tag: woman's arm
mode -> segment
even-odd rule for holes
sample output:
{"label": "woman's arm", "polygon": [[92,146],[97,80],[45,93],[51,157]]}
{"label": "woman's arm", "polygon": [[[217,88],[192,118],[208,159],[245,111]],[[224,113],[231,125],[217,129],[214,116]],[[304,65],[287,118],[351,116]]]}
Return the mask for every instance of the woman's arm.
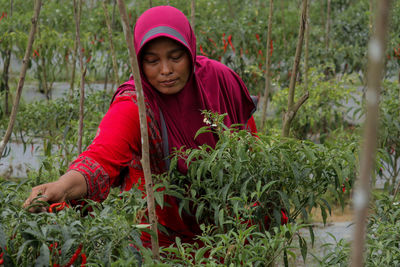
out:
{"label": "woman's arm", "polygon": [[[130,98],[121,96],[116,99],[102,120],[99,126],[98,133],[96,137],[86,151],[81,154],[70,166],[68,171],[56,181],[36,186],[32,190],[30,195],[24,204],[25,208],[29,207],[35,198],[42,194],[37,200],[51,203],[83,198],[83,197],[97,201],[102,201],[107,197],[110,187],[123,184],[125,178],[120,175],[121,171],[128,167],[134,154],[139,154],[140,148],[140,128],[137,105]],[[41,211],[42,209],[31,208],[30,211]]]}
{"label": "woman's arm", "polygon": [[[59,178],[57,181],[44,184],[33,187],[29,197],[26,200],[23,206],[27,208],[36,201],[44,201],[50,203],[62,202],[64,201],[83,198],[87,195],[87,185],[84,176],[80,173],[74,170],[70,170]],[[32,207],[28,210],[31,212],[35,212],[44,211],[46,208],[39,206],[35,207]]]}

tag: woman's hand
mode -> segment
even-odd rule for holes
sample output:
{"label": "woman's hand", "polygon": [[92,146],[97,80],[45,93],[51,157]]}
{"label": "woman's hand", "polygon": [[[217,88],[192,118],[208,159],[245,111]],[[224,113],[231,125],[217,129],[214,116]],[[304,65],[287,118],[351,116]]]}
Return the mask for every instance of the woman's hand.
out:
{"label": "woman's hand", "polygon": [[38,204],[28,209],[31,212],[37,212],[46,211],[46,209],[41,202],[46,202],[51,203],[62,202],[66,200],[66,190],[63,186],[63,183],[60,183],[60,180],[53,182],[44,184],[33,187],[30,196],[26,200],[23,206],[25,208],[27,208],[33,204]]}
{"label": "woman's hand", "polygon": [[23,205],[24,208],[29,208],[29,212],[39,212],[46,211],[46,207],[44,207],[43,202],[54,203],[59,202],[63,202],[69,200],[82,198],[86,196],[87,191],[87,187],[85,179],[83,175],[76,171],[70,171],[60,177],[57,181],[44,184],[33,187],[30,196],[26,200]]}

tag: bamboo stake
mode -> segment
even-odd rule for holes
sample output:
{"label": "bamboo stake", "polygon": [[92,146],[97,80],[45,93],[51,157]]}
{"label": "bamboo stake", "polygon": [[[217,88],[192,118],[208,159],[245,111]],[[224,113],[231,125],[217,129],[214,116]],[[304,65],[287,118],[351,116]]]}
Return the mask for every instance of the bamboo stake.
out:
{"label": "bamboo stake", "polygon": [[16,118],[17,113],[21,95],[25,79],[26,72],[28,67],[28,65],[32,51],[32,47],[36,31],[36,27],[38,22],[38,18],[40,13],[41,4],[41,0],[36,0],[34,7],[34,14],[31,20],[31,24],[32,23],[28,39],[28,42],[24,57],[22,64],[19,81],[18,83],[17,90],[13,105],[7,130],[5,135],[0,143],[0,158],[2,157],[4,149],[10,138]]}
{"label": "bamboo stake", "polygon": [[[11,57],[12,44],[8,44],[10,45],[6,48],[5,54],[5,58],[3,68],[3,73],[0,87],[0,91],[5,91],[4,105],[5,107],[5,115],[10,115],[9,110],[9,73]],[[10,20],[12,18],[13,10],[13,0],[11,0],[10,3],[10,9],[9,16]],[[10,33],[12,32],[12,28],[11,28],[7,31]]]}
{"label": "bamboo stake", "polygon": [[147,126],[146,111],[142,86],[139,67],[136,54],[135,48],[133,44],[133,38],[130,30],[128,17],[126,11],[125,5],[123,0],[118,0],[118,5],[122,20],[122,24],[128,48],[130,60],[131,68],[134,78],[137,95],[138,106],[139,110],[140,126],[141,134],[142,156],[141,162],[144,174],[145,183],[146,189],[148,210],[151,229],[155,236],[151,235],[151,240],[153,256],[156,260],[160,260],[159,251],[157,223],[153,189],[153,185],[150,167],[149,150],[148,131]]}
{"label": "bamboo stake", "polygon": [[79,117],[78,140],[78,154],[81,154],[82,150],[83,125],[84,113],[84,104],[85,82],[86,66],[84,69],[83,60],[83,55],[81,43],[80,38],[80,25],[82,5],[82,0],[79,0],[79,6],[76,6],[76,1],[78,0],[74,0],[74,13],[76,29],[77,46],[79,49],[79,57],[81,76],[80,102],[79,113]]}
{"label": "bamboo stake", "polygon": [[310,6],[310,2],[308,3],[307,14],[307,18],[305,32],[305,45],[304,64],[304,78],[305,76],[304,83],[304,87],[306,91],[308,91],[309,77],[308,70],[309,72],[309,45],[310,25],[310,18],[309,14]]}
{"label": "bamboo stake", "polygon": [[194,32],[195,30],[195,0],[192,0],[191,3],[191,25]]}
{"label": "bamboo stake", "polygon": [[329,48],[329,42],[330,26],[330,21],[331,5],[331,0],[327,0],[327,12],[326,23],[325,42],[326,50],[330,49]]}
{"label": "bamboo stake", "polygon": [[266,48],[267,46],[266,53],[266,62],[265,83],[265,88],[263,105],[261,121],[261,128],[263,131],[266,120],[266,117],[268,101],[269,96],[270,92],[271,81],[270,80],[271,76],[270,71],[271,60],[270,49],[271,36],[272,28],[273,4],[273,0],[270,0],[269,14],[268,25],[267,41]]}
{"label": "bamboo stake", "polygon": [[305,29],[305,25],[307,20],[307,11],[308,1],[304,0],[302,2],[302,9],[300,23],[297,46],[296,51],[289,88],[288,102],[288,106],[287,111],[284,115],[283,122],[282,134],[285,138],[289,136],[290,126],[292,121],[301,105],[308,99],[309,95],[308,90],[295,104],[294,102],[295,88],[298,69],[299,64],[301,56],[303,42]]}
{"label": "bamboo stake", "polygon": [[[75,36],[73,52],[72,59],[72,71],[70,85],[69,99],[71,103],[73,96],[74,86],[75,78],[76,66],[77,48],[78,50],[77,38],[76,33],[75,31]],[[76,5],[74,1],[74,18],[75,16]]]}
{"label": "bamboo stake", "polygon": [[379,112],[379,99],[382,76],[384,68],[384,58],[386,47],[386,39],[388,28],[388,20],[391,0],[380,0],[378,4],[374,34],[369,43],[368,52],[368,58],[369,62],[367,76],[367,86],[366,99],[367,105],[365,126],[364,133],[364,140],[360,164],[360,177],[355,190],[353,199],[355,215],[355,226],[352,250],[351,262],[351,266],[356,267],[363,266],[363,255],[365,239],[366,227],[370,194],[370,188],[371,176],[374,169],[378,134]]}
{"label": "bamboo stake", "polygon": [[106,4],[103,0],[102,4],[105,16],[105,18],[108,30],[109,39],[111,52],[112,56],[112,60],[114,73],[114,80],[116,84],[120,84],[120,82],[118,76],[118,69],[116,59],[115,51],[113,43],[112,30],[110,20],[108,16],[108,13]]}

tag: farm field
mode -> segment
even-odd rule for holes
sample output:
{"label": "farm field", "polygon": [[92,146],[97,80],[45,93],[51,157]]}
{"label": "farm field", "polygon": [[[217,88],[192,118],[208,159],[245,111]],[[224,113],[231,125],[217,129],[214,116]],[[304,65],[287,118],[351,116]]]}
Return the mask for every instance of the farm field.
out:
{"label": "farm field", "polygon": [[[197,0],[125,0],[130,30],[143,12],[152,6],[171,5],[182,11],[190,22],[196,36],[196,53],[225,64],[240,76],[250,93],[258,99],[257,109],[253,115],[258,134],[225,125],[225,115],[203,110],[205,126],[199,130],[198,135],[210,132],[218,139],[214,147],[205,145],[185,150],[179,149],[171,156],[168,172],[152,176],[155,205],[159,210],[169,206],[168,199],[175,198],[179,208],[179,214],[191,214],[202,231],[192,244],[177,237],[173,245],[153,250],[146,247],[141,238],[143,232],[155,236],[148,223],[143,223],[150,209],[148,199],[136,183],[128,192],[120,185],[112,188],[104,201],[81,199],[59,203],[36,202],[24,209],[24,203],[34,186],[55,181],[68,170],[70,165],[91,143],[118,87],[132,76],[128,50],[117,0],[30,1],[0,0],[0,138],[0,260],[0,266],[319,266],[396,266],[400,265],[400,68],[400,1],[338,0],[243,0],[213,1]],[[365,240],[356,235],[360,220],[365,222]],[[370,40],[382,42],[383,52],[376,53]],[[183,175],[178,166],[183,158],[188,172]],[[364,252],[358,264],[354,255],[359,247]],[[35,32],[30,53],[26,53],[33,28]],[[33,213],[27,210],[41,205],[43,212]],[[40,1],[41,8],[35,23],[35,8]],[[168,233],[169,229],[158,223],[159,232]],[[18,106],[15,118],[11,118],[16,102]],[[384,12],[387,23],[380,23]],[[364,208],[368,217],[360,217]],[[391,5],[381,7],[377,2]]]}

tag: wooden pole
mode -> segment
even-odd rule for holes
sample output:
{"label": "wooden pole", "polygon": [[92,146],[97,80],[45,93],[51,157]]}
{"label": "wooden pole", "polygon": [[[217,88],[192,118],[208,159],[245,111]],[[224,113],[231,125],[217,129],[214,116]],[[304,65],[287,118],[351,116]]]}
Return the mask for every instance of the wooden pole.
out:
{"label": "wooden pole", "polygon": [[329,50],[329,42],[330,28],[330,24],[331,6],[331,0],[327,0],[327,10],[326,25],[325,38],[325,42],[326,50]]}
{"label": "wooden pole", "polygon": [[308,73],[309,69],[309,45],[310,25],[310,15],[309,17],[310,9],[310,2],[308,3],[307,14],[307,18],[305,32],[305,45],[304,64],[304,87],[306,91],[308,91],[309,77]]}
{"label": "wooden pole", "polygon": [[368,62],[366,102],[367,106],[364,133],[364,138],[360,164],[360,175],[356,184],[353,200],[355,215],[355,228],[352,249],[351,266],[356,267],[364,266],[363,259],[363,254],[365,241],[366,227],[370,194],[371,175],[374,170],[379,124],[379,98],[385,59],[386,41],[388,26],[388,22],[390,6],[390,0],[380,0],[378,3],[374,33],[369,43],[368,50]]}
{"label": "wooden pole", "polygon": [[299,64],[301,56],[303,42],[306,22],[307,20],[307,13],[308,1],[304,0],[302,2],[302,9],[300,23],[297,46],[296,51],[295,58],[292,70],[291,78],[289,87],[288,104],[287,110],[284,115],[283,122],[282,134],[285,138],[289,136],[290,126],[292,121],[301,105],[308,99],[310,93],[306,92],[295,104],[294,102],[295,88],[298,69]]}
{"label": "wooden pole", "polygon": [[112,60],[114,73],[114,80],[116,84],[120,84],[120,82],[118,76],[118,69],[116,59],[115,51],[113,43],[112,30],[110,20],[108,16],[108,13],[106,3],[103,1],[102,5],[104,10],[105,18],[108,30],[109,39],[111,52],[112,56]]}
{"label": "wooden pole", "polygon": [[83,59],[83,54],[82,47],[80,39],[80,25],[82,5],[82,0],[79,0],[79,6],[75,5],[77,0],[74,0],[74,11],[76,30],[77,46],[79,50],[79,58],[81,74],[81,84],[80,95],[79,118],[78,141],[78,151],[79,155],[82,151],[83,126],[84,112],[84,106],[85,80],[86,68],[84,68]]}
{"label": "wooden pole", "polygon": [[191,25],[194,32],[195,30],[195,0],[192,0],[191,3]]}
{"label": "wooden pole", "polygon": [[32,51],[32,46],[34,41],[41,5],[41,0],[36,0],[34,7],[34,14],[31,20],[31,27],[29,35],[28,40],[27,46],[22,64],[16,95],[14,100],[9,122],[5,135],[0,143],[0,158],[2,157],[4,149],[10,138],[16,118],[17,113],[21,95],[25,79],[26,72],[28,67],[28,65]]}
{"label": "wooden pole", "polygon": [[265,83],[265,88],[263,105],[261,121],[261,129],[264,130],[264,126],[266,121],[267,108],[270,91],[271,82],[270,81],[271,76],[270,71],[271,60],[270,49],[271,36],[272,28],[273,5],[273,0],[270,0],[269,14],[268,25],[267,41],[266,48],[267,46],[266,53],[266,62]]}
{"label": "wooden pole", "polygon": [[148,133],[145,104],[139,67],[136,54],[135,48],[133,44],[133,39],[129,25],[129,22],[124,2],[123,0],[118,0],[118,5],[122,20],[122,24],[128,48],[130,60],[131,68],[134,78],[137,95],[137,99],[139,111],[140,125],[141,134],[142,156],[141,162],[144,174],[147,198],[148,211],[151,229],[154,235],[151,235],[151,240],[153,256],[156,260],[160,260],[159,251],[157,223],[155,209],[155,205],[153,189],[153,185],[150,166]]}

